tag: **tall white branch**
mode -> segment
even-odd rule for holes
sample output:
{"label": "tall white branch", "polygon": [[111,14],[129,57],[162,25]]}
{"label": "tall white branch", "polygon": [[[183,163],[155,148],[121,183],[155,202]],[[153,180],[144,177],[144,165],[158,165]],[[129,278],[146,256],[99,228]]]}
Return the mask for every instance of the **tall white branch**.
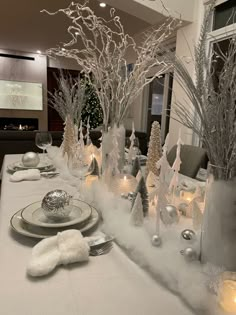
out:
{"label": "tall white branch", "polygon": [[[171,34],[178,24],[177,20],[170,17],[157,29],[152,29],[149,33],[145,34],[145,38],[141,46],[137,46],[134,39],[125,32],[119,16],[115,15],[115,10],[111,8],[109,21],[96,16],[92,10],[87,6],[87,1],[83,4],[76,4],[72,2],[68,8],[62,9],[52,13],[42,10],[51,15],[63,13],[71,20],[71,24],[68,28],[68,32],[72,39],[61,47],[49,49],[48,54],[54,56],[60,56],[75,59],[94,87],[99,99],[103,112],[103,121],[106,131],[109,123],[118,125],[123,122],[129,107],[137,96],[142,92],[143,88],[153,80],[157,76],[168,70],[171,67],[158,55],[162,51],[161,46]],[[132,70],[128,71],[126,56],[128,51],[134,53],[137,57]],[[155,67],[157,68],[153,77],[149,78],[148,73]]]}

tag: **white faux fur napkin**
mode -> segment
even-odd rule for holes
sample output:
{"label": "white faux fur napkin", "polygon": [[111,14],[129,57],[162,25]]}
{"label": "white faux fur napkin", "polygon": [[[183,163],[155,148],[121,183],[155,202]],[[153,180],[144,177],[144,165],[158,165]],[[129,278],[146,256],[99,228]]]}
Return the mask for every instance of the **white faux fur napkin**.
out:
{"label": "white faux fur napkin", "polygon": [[37,169],[29,169],[27,170],[23,170],[17,171],[13,174],[10,177],[10,181],[15,182],[17,182],[25,180],[39,180],[40,178],[40,171]]}
{"label": "white faux fur napkin", "polygon": [[79,230],[67,230],[59,233],[55,236],[45,239],[41,241],[34,247],[32,251],[32,255],[29,263],[27,267],[27,273],[32,276],[43,276],[51,272],[56,266],[61,264],[65,265],[70,263],[87,261],[89,257],[89,250],[90,248],[87,242],[83,237]]}

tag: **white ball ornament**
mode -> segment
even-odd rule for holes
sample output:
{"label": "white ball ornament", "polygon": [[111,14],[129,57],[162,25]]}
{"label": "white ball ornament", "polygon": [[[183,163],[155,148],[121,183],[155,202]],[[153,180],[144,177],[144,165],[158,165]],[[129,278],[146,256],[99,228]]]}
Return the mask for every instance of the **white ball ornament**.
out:
{"label": "white ball ornament", "polygon": [[189,247],[185,248],[186,249],[180,251],[180,253],[184,256],[185,260],[189,262],[198,260],[198,255],[196,251],[196,250],[191,247]]}
{"label": "white ball ornament", "polygon": [[35,167],[39,164],[40,160],[38,153],[32,152],[28,152],[24,154],[22,158],[22,164],[26,167]]}
{"label": "white ball ornament", "polygon": [[166,225],[170,225],[176,223],[178,223],[179,219],[179,216],[177,208],[173,205],[167,204],[169,205],[167,205],[161,209],[160,216],[161,219],[165,226]]}

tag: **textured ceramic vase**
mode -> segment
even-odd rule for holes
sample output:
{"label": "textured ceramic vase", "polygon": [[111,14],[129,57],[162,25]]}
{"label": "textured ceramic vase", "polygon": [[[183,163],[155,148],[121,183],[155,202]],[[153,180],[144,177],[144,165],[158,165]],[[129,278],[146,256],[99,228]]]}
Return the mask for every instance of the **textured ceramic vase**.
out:
{"label": "textured ceramic vase", "polygon": [[208,171],[208,177],[206,185],[205,207],[202,226],[201,249],[201,260],[204,264],[208,262],[220,267],[224,267],[230,271],[236,271],[236,179],[228,180],[216,179],[212,167]]}

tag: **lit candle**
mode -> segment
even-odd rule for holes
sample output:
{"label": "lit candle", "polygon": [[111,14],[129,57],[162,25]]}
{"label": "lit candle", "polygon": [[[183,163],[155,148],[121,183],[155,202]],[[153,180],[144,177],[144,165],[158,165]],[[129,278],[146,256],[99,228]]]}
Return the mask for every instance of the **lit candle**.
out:
{"label": "lit candle", "polygon": [[128,193],[136,191],[135,190],[137,185],[137,181],[135,177],[129,174],[124,175],[120,174],[117,174],[117,175],[113,177],[110,187],[109,187],[111,191],[112,191],[118,195],[125,194],[123,195],[128,195]]}
{"label": "lit candle", "polygon": [[[225,279],[221,281],[219,289],[219,303],[221,307],[222,307],[224,311],[232,314],[236,314],[236,279],[231,279]],[[224,274],[228,274],[229,278],[231,273],[227,272]],[[236,277],[234,274],[233,278],[235,278]]]}
{"label": "lit candle", "polygon": [[190,203],[192,200],[194,196],[195,195],[191,192],[182,190],[180,193],[180,199],[184,200],[185,202]]}

